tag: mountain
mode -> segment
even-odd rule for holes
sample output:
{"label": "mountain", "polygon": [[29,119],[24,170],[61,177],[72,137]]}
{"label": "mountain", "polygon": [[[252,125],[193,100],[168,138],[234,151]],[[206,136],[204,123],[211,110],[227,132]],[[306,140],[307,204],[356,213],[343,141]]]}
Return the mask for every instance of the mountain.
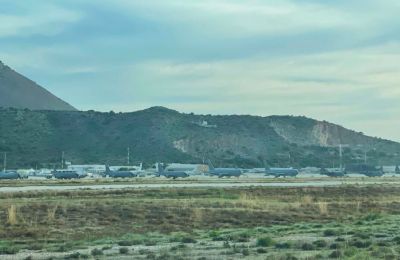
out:
{"label": "mountain", "polygon": [[154,107],[146,110],[129,113],[104,113],[92,111],[35,111],[16,109],[0,109],[0,151],[8,151],[9,165],[27,167],[48,166],[59,163],[62,151],[65,152],[66,160],[76,164],[97,163],[124,164],[126,160],[126,151],[129,146],[132,161],[142,161],[146,163],[165,162],[201,163],[205,158],[210,158],[218,166],[262,167],[265,161],[272,166],[331,166],[339,163],[338,144],[345,144],[343,159],[345,163],[358,162],[362,161],[366,151],[369,162],[376,164],[396,164],[400,153],[400,143],[366,136],[360,133],[323,121],[318,121],[304,117],[280,116],[261,117],[251,116],[220,116],[185,114],[161,107]]}
{"label": "mountain", "polygon": [[52,94],[34,82],[16,72],[9,67],[5,65],[0,61],[0,107],[4,107],[25,108],[33,110],[56,110],[71,111],[76,109],[67,103]]}

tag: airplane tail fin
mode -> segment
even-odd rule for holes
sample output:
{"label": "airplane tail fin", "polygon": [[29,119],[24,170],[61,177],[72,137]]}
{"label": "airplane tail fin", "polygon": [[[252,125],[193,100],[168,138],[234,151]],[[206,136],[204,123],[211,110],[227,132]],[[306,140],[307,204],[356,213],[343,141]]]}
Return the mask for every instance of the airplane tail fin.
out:
{"label": "airplane tail fin", "polygon": [[163,168],[162,164],[161,163],[157,163],[157,171],[159,175],[162,175],[164,171]]}
{"label": "airplane tail fin", "polygon": [[105,171],[106,175],[110,173],[111,171],[109,167],[109,165],[105,165],[106,170]]}
{"label": "airplane tail fin", "polygon": [[140,171],[144,170],[143,169],[143,163],[140,163],[139,170]]}
{"label": "airplane tail fin", "polygon": [[208,158],[207,163],[209,167],[209,170],[214,170],[215,169],[210,159],[209,160]]}
{"label": "airplane tail fin", "polygon": [[270,168],[267,162],[265,160],[264,163],[265,171],[268,172],[270,171]]}

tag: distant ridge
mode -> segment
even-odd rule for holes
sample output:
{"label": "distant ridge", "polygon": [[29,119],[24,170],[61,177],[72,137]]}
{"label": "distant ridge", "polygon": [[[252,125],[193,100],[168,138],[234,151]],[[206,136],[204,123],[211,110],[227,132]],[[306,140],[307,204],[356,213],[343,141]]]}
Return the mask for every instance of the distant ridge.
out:
{"label": "distant ridge", "polygon": [[10,108],[8,107],[36,110],[49,110],[72,111],[77,109],[54,95],[31,80],[25,77],[4,64],[0,60],[0,107]]}
{"label": "distant ridge", "polygon": [[0,109],[0,150],[9,152],[8,161],[10,167],[34,167],[42,165],[52,167],[60,161],[61,152],[65,152],[65,159],[76,164],[90,164],[88,163],[123,165],[126,161],[126,150],[129,146],[132,161],[144,163],[148,166],[156,162],[200,163],[209,158],[218,166],[227,166],[248,168],[253,167],[264,167],[265,163],[277,167],[304,167],[308,166],[331,167],[339,165],[339,145],[343,144],[343,163],[361,163],[367,157],[369,163],[376,165],[399,165],[400,143],[368,136],[325,121],[319,121],[304,117],[282,116],[256,117],[243,115],[221,116],[187,114],[161,107],[154,107],[140,111],[125,113],[82,111],[77,112],[63,111],[38,111],[11,109]]}

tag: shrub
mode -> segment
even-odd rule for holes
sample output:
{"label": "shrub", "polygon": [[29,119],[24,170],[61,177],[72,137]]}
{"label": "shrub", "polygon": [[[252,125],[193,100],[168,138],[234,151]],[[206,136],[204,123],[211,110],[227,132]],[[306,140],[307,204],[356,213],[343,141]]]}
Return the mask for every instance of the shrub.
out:
{"label": "shrub", "polygon": [[355,240],[351,242],[350,245],[355,247],[358,248],[367,248],[372,244],[371,241],[363,241],[359,240]]}
{"label": "shrub", "polygon": [[315,250],[315,246],[312,244],[308,243],[304,243],[303,245],[302,243],[301,249],[305,251],[311,251]]}
{"label": "shrub", "polygon": [[328,256],[331,258],[341,258],[343,257],[343,253],[339,250],[335,250]]}
{"label": "shrub", "polygon": [[95,248],[92,250],[91,249],[91,253],[94,257],[95,256],[103,255],[103,251],[101,249]]}
{"label": "shrub", "polygon": [[381,214],[377,213],[369,213],[368,215],[364,217],[364,220],[367,221],[373,221],[378,219],[382,217]]}
{"label": "shrub", "polygon": [[267,252],[267,250],[263,248],[258,248],[257,251],[257,253],[262,254],[268,253]]}
{"label": "shrub", "polygon": [[144,242],[144,245],[147,246],[153,246],[157,245],[157,242],[152,240],[148,240]]}
{"label": "shrub", "polygon": [[324,248],[327,247],[327,242],[324,240],[316,240],[318,241],[314,241],[313,243],[316,247],[320,248]]}
{"label": "shrub", "polygon": [[246,248],[242,250],[243,257],[244,256],[249,256],[250,254],[250,253],[249,249]]}
{"label": "shrub", "polygon": [[353,256],[357,253],[357,249],[353,247],[348,247],[350,248],[346,248],[344,251],[344,256],[348,257],[352,257]]}
{"label": "shrub", "polygon": [[182,238],[181,242],[184,243],[188,244],[189,243],[197,243],[196,239],[195,239],[191,237],[186,237]]}
{"label": "shrub", "polygon": [[231,247],[228,241],[224,241],[223,246],[225,248],[230,248]]}
{"label": "shrub", "polygon": [[130,246],[134,245],[132,241],[129,241],[125,240],[123,241],[119,241],[117,244],[120,246]]}
{"label": "shrub", "polygon": [[256,244],[257,247],[268,247],[274,245],[274,243],[275,243],[273,239],[269,237],[265,237],[261,238],[258,238]]}
{"label": "shrub", "polygon": [[119,253],[122,254],[128,254],[129,250],[129,249],[125,247],[121,247],[120,249],[119,247]]}
{"label": "shrub", "polygon": [[14,247],[10,246],[6,246],[4,247],[0,247],[0,254],[10,255],[17,254],[19,252],[19,248]]}
{"label": "shrub", "polygon": [[81,255],[79,252],[75,252],[75,253],[70,254],[64,257],[64,259],[79,259]]}
{"label": "shrub", "polygon": [[287,253],[284,259],[287,260],[298,260],[298,258],[297,258],[291,254],[289,253]]}
{"label": "shrub", "polygon": [[328,230],[324,230],[323,235],[327,237],[332,236],[338,235],[337,234],[337,232],[336,231],[331,229],[326,229]]}
{"label": "shrub", "polygon": [[366,239],[370,238],[370,235],[366,233],[360,232],[361,233],[357,233],[353,236],[363,239]]}
{"label": "shrub", "polygon": [[393,238],[392,241],[396,243],[396,244],[400,244],[400,236],[397,236]]}
{"label": "shrub", "polygon": [[292,245],[288,242],[282,242],[275,244],[275,248],[280,249],[289,249],[291,246]]}
{"label": "shrub", "polygon": [[336,243],[332,243],[329,248],[332,249],[337,249],[342,248],[342,244]]}

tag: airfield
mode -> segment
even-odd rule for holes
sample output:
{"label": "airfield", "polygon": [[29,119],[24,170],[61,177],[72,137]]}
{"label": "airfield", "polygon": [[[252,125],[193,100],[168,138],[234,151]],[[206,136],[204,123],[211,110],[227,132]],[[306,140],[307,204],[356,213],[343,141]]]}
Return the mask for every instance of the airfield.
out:
{"label": "airfield", "polygon": [[220,178],[205,176],[193,176],[176,180],[148,177],[125,179],[101,178],[89,178],[73,180],[40,179],[6,180],[0,181],[0,259],[211,259],[398,259],[400,255],[400,179],[397,175],[388,175],[381,177],[352,176],[344,178],[335,178],[318,175],[302,174],[294,178],[272,178],[251,174],[235,178]]}

